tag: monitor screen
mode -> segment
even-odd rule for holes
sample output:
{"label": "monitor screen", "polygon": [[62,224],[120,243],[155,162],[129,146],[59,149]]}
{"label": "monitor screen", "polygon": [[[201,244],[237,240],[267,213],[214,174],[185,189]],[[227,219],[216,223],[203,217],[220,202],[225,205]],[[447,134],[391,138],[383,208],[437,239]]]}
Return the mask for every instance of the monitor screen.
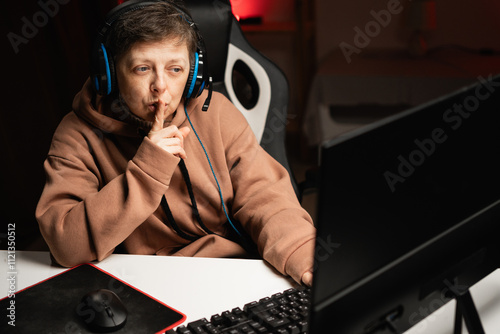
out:
{"label": "monitor screen", "polygon": [[500,79],[496,77],[479,77],[476,83],[446,96],[388,118],[325,143],[321,149],[321,177],[317,216],[318,229],[313,297],[312,325],[316,326],[326,320],[335,322],[336,333],[393,333],[384,320],[390,314],[401,330],[408,329],[450,300],[450,289],[468,287],[498,267],[500,217]]}

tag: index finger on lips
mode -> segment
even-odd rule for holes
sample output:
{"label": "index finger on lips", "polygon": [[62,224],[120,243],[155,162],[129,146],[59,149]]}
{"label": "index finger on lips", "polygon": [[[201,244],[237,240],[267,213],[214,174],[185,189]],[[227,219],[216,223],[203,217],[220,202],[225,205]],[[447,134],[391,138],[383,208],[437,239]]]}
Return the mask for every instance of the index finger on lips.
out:
{"label": "index finger on lips", "polygon": [[164,102],[160,99],[157,103],[155,114],[155,119],[153,122],[152,128],[151,128],[150,132],[157,132],[162,130],[163,129],[164,119],[165,110],[166,108]]}

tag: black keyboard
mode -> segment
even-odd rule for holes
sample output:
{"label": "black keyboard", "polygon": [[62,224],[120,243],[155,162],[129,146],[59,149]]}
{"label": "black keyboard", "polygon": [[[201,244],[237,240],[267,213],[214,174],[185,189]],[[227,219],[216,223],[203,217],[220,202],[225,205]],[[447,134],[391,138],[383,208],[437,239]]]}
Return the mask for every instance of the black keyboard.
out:
{"label": "black keyboard", "polygon": [[182,325],[173,330],[167,331],[166,334],[217,334],[221,333],[230,334],[298,334],[307,333],[308,329],[308,322],[309,310],[311,303],[310,297],[311,293],[310,288],[298,287],[300,288],[291,288],[284,291],[262,299],[248,303],[242,309],[238,307],[228,311],[213,315],[209,321],[205,318],[188,323],[187,326]]}

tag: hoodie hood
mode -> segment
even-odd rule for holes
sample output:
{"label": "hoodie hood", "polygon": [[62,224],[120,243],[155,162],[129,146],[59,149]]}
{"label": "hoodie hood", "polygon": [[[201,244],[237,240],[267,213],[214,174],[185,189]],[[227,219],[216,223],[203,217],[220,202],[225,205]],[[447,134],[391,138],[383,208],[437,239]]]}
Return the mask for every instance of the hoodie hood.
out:
{"label": "hoodie hood", "polygon": [[[146,121],[132,114],[120,96],[114,96],[102,97],[98,95],[95,99],[95,108],[92,99],[94,95],[90,79],[87,79],[81,91],[76,94],[72,106],[74,111],[79,117],[84,119],[94,126],[105,132],[123,136],[134,137],[143,136],[148,133],[152,126],[152,122]],[[186,121],[186,117],[184,109],[184,99],[180,104],[170,120],[166,120],[164,126],[175,125],[179,127]],[[195,99],[191,100],[187,107],[188,114],[191,114],[199,105],[207,92],[204,92],[201,96]]]}

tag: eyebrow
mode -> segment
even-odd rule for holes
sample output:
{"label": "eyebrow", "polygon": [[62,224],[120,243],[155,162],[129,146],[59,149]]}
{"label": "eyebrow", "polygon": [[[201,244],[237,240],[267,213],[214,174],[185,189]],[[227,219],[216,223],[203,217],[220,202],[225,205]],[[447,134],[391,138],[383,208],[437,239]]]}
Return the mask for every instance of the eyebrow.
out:
{"label": "eyebrow", "polygon": [[[128,63],[131,65],[135,63],[149,63],[153,62],[152,60],[148,58],[137,57],[135,58],[130,58],[128,59]],[[176,58],[168,59],[167,64],[177,63],[181,63],[184,65],[187,63],[189,63],[189,61],[187,61],[183,58],[180,57]]]}

